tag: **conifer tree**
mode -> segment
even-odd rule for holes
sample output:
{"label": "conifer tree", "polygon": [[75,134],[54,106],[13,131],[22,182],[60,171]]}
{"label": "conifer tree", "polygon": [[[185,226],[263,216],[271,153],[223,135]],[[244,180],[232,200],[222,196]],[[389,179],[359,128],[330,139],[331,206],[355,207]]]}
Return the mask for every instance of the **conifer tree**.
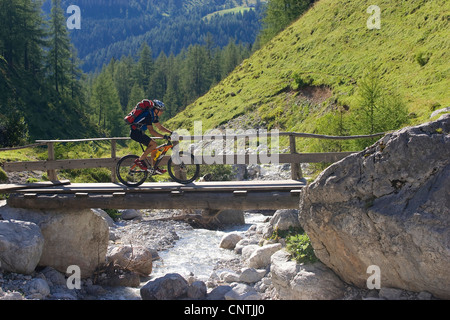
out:
{"label": "conifer tree", "polygon": [[64,93],[70,82],[70,78],[69,78],[71,67],[70,59],[71,55],[71,46],[65,22],[63,11],[61,8],[61,0],[52,0],[52,6],[50,24],[50,33],[49,50],[47,59],[49,76],[53,83],[55,91],[59,94]]}

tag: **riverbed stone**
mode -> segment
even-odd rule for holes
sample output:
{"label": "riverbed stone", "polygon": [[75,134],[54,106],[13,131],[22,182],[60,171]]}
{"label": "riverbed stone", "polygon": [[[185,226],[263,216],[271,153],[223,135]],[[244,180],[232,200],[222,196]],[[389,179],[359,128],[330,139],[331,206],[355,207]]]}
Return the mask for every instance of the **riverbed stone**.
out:
{"label": "riverbed stone", "polygon": [[146,283],[140,290],[141,298],[144,300],[171,300],[175,299],[180,298],[186,294],[188,289],[189,284],[180,274],[174,273],[169,273],[162,277],[157,278]]}
{"label": "riverbed stone", "polygon": [[261,298],[260,294],[251,286],[247,284],[241,283],[233,283],[229,286],[231,286],[231,290],[228,291],[224,296],[225,300],[260,300]]}
{"label": "riverbed stone", "polygon": [[258,248],[254,251],[252,253],[248,259],[247,258],[247,263],[249,267],[260,269],[262,268],[266,268],[270,263],[270,259],[273,253],[274,253],[282,248],[282,246],[279,242],[275,244],[269,244]]}
{"label": "riverbed stone", "polygon": [[30,274],[34,271],[40,260],[44,245],[44,238],[39,228],[35,223],[10,219],[12,220],[0,220],[0,266],[3,270],[17,273]]}
{"label": "riverbed stone", "polygon": [[271,265],[270,269],[272,277],[272,283],[278,292],[280,297],[285,300],[328,300],[339,299],[344,296],[345,286],[343,282],[339,279],[333,271],[320,262],[309,264],[297,264],[291,257],[289,253],[284,250],[280,250],[271,256]]}
{"label": "riverbed stone", "polygon": [[120,245],[111,247],[108,250],[107,259],[109,262],[113,262],[117,264],[123,268],[137,273],[143,276],[147,276],[152,273],[152,269],[153,263],[152,262],[153,258],[152,251],[143,246]]}
{"label": "riverbed stone", "polygon": [[255,283],[259,281],[265,276],[267,272],[266,269],[245,268],[243,268],[239,277],[239,282],[243,282],[251,284],[251,283]]}
{"label": "riverbed stone", "polygon": [[224,235],[221,240],[219,246],[219,247],[224,249],[233,250],[238,242],[243,238],[239,233],[233,232],[234,233],[229,233]]}
{"label": "riverbed stone", "polygon": [[38,266],[50,266],[63,273],[67,272],[67,268],[72,265],[77,265],[80,269],[82,278],[89,278],[99,266],[105,264],[109,237],[109,229],[105,220],[90,209],[77,209],[63,208],[60,210],[45,210],[12,208],[7,205],[0,207],[0,213],[4,220],[18,220],[31,222],[39,226],[41,232],[44,239],[44,243]]}

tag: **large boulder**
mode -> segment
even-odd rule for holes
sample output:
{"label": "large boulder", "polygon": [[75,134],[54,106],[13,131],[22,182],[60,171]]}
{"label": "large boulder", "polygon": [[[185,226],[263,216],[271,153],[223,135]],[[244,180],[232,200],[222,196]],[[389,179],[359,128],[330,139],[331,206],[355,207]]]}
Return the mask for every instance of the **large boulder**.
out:
{"label": "large boulder", "polygon": [[301,198],[299,220],[311,240],[317,257],[335,271],[344,281],[365,288],[373,272],[367,267],[374,265],[379,266],[381,286],[399,288],[411,291],[427,291],[439,298],[450,299],[450,275],[448,271],[450,256],[450,115],[444,115],[439,120],[414,127],[410,127],[388,134],[366,150],[351,155],[327,168],[304,191]]}
{"label": "large boulder", "polygon": [[50,266],[61,272],[66,273],[69,265],[77,265],[80,269],[82,278],[90,277],[99,266],[105,264],[109,238],[109,229],[105,220],[90,209],[74,210],[76,209],[46,210],[37,210],[13,208],[6,206],[0,207],[0,215],[6,220],[16,220],[32,222],[39,226],[44,239],[44,244],[38,266]]}
{"label": "large boulder", "polygon": [[110,249],[107,255],[107,260],[117,264],[123,268],[133,271],[143,276],[148,276],[152,271],[153,262],[152,256],[152,252],[144,246],[119,245],[111,248]]}
{"label": "large boulder", "polygon": [[272,255],[270,268],[272,279],[272,283],[282,299],[289,300],[329,300],[340,299],[344,296],[345,286],[343,282],[336,276],[336,274],[322,263],[318,262],[311,264],[299,264],[292,260],[289,253],[284,250],[280,250]]}
{"label": "large boulder", "polygon": [[36,224],[29,222],[13,220],[0,220],[0,268],[6,271],[25,274],[30,274],[34,271],[40,260],[44,244],[44,238],[39,228]]}

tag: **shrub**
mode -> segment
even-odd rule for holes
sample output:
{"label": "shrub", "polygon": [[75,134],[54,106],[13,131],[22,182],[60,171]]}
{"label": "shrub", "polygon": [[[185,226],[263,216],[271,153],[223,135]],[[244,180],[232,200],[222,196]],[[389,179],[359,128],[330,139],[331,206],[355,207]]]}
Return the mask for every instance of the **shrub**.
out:
{"label": "shrub", "polygon": [[315,256],[314,251],[309,238],[306,233],[301,234],[293,235],[287,237],[286,241],[287,245],[286,248],[289,253],[293,256],[297,263],[313,263],[318,261],[317,257]]}

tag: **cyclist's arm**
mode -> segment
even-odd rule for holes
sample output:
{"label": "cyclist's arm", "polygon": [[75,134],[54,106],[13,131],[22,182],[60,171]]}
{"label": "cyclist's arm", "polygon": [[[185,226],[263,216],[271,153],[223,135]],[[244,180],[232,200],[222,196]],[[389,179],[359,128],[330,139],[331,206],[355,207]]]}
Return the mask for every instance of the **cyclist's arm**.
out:
{"label": "cyclist's arm", "polygon": [[148,125],[147,128],[150,134],[154,137],[159,138],[163,138],[163,135],[156,131],[155,130],[152,125]]}
{"label": "cyclist's arm", "polygon": [[162,124],[158,122],[153,124],[160,130],[167,133],[172,134],[172,131],[168,129],[161,125]]}

